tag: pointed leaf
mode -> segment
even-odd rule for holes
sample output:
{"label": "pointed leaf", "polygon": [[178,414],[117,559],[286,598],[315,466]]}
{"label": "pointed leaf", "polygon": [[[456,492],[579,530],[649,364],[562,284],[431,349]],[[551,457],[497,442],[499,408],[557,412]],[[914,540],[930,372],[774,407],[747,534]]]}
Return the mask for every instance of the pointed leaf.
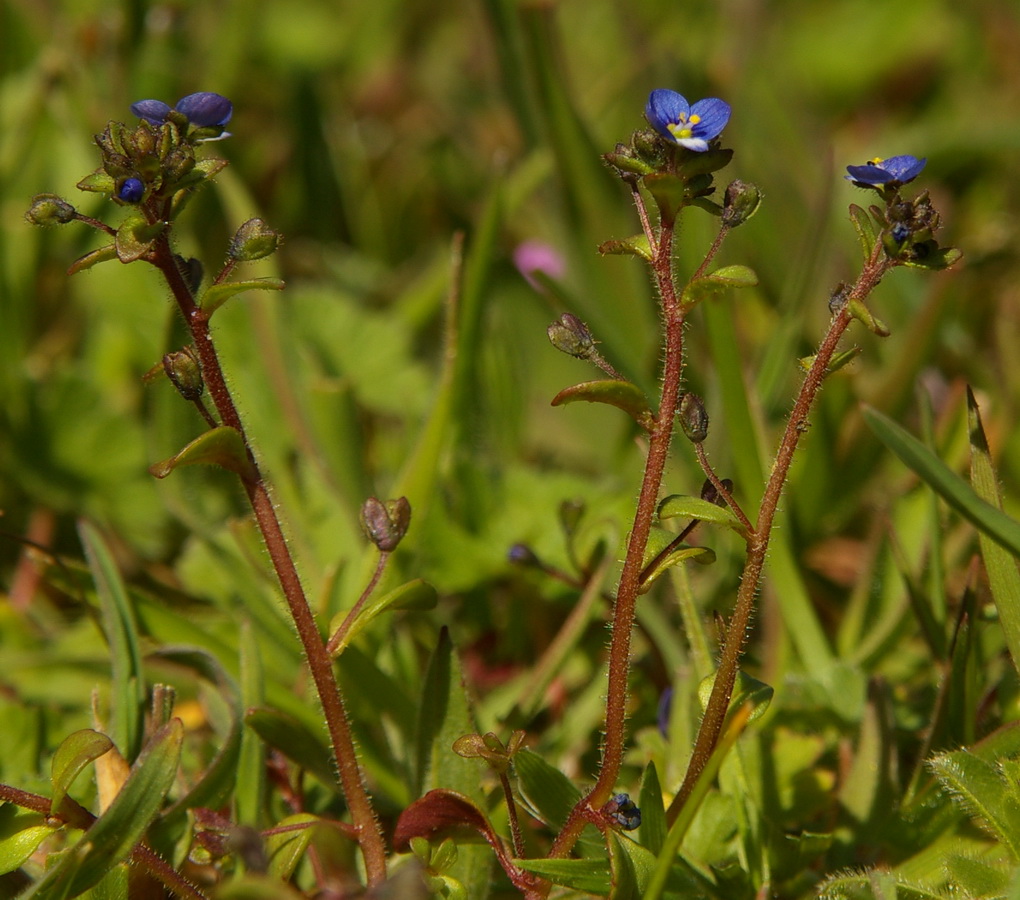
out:
{"label": "pointed leaf", "polygon": [[111,194],[114,192],[116,185],[115,179],[104,170],[99,169],[79,181],[75,187],[85,192],[90,192]]}
{"label": "pointed leaf", "polygon": [[887,337],[890,333],[888,326],[881,320],[877,318],[865,304],[858,300],[854,299],[847,301],[847,308],[853,318],[860,322],[873,333],[880,337]]}
{"label": "pointed leaf", "polygon": [[[1015,557],[981,531],[979,541],[992,595],[1003,629],[1008,647],[1015,666],[1020,667],[1020,574]],[[973,391],[967,388],[968,418],[971,452],[971,483],[978,497],[1001,512],[1002,506],[998,477],[992,464],[990,451]]]}
{"label": "pointed leaf", "polygon": [[239,293],[250,290],[267,290],[279,291],[284,289],[286,283],[278,278],[267,277],[213,285],[203,292],[199,301],[199,305],[209,316],[230,298]]}
{"label": "pointed leaf", "polygon": [[[740,708],[746,703],[750,703],[752,708],[746,720],[748,724],[763,715],[768,708],[774,695],[774,690],[771,686],[752,677],[739,669],[733,689],[729,706],[729,712]],[[715,682],[716,672],[701,681],[698,687],[698,696],[702,709],[706,709]]]}
{"label": "pointed leaf", "polygon": [[698,497],[677,494],[668,496],[660,502],[657,513],[659,520],[674,518],[696,519],[702,522],[723,526],[733,530],[742,536],[746,536],[746,531],[743,525],[728,506],[721,506]]}
{"label": "pointed leaf", "polygon": [[538,875],[555,884],[591,895],[602,896],[608,895],[612,887],[612,879],[608,860],[579,859],[515,859],[514,864],[519,868]]}
{"label": "pointed leaf", "polygon": [[297,719],[277,710],[266,708],[248,710],[245,716],[245,724],[252,728],[269,746],[276,749],[299,766],[312,774],[324,785],[332,790],[340,791],[334,771],[332,756],[328,747],[320,735],[313,732]]}
{"label": "pointed leaf", "polygon": [[71,734],[63,741],[54,754],[51,764],[51,814],[55,814],[75,779],[87,765],[107,752],[114,747],[113,741],[106,735],[90,729],[82,729]]}
{"label": "pointed leaf", "polygon": [[140,214],[135,214],[128,217],[117,230],[115,241],[117,255],[121,262],[127,263],[137,260],[146,254],[165,226],[163,222],[150,223]]}
{"label": "pointed leaf", "polygon": [[939,248],[920,259],[904,261],[904,265],[908,267],[926,269],[938,271],[946,269],[952,266],[962,258],[963,254],[958,248]]}
{"label": "pointed leaf", "polygon": [[59,830],[59,826],[48,824],[47,819],[43,814],[20,808],[11,803],[0,805],[0,876],[15,871],[31,856],[45,839]]}
{"label": "pointed leaf", "polygon": [[641,844],[656,855],[661,851],[668,829],[665,813],[662,790],[654,762],[649,762],[645,768],[641,781],[638,805],[641,812],[641,822],[639,833]]}
{"label": "pointed leaf", "polygon": [[980,498],[966,481],[957,475],[923,444],[889,418],[866,405],[862,410],[865,420],[879,439],[962,516],[1015,556],[1020,558],[1020,523]]}
{"label": "pointed leaf", "polygon": [[626,412],[646,431],[651,431],[653,424],[653,418],[647,399],[642,391],[633,383],[626,381],[605,379],[597,381],[581,383],[560,391],[551,402],[552,407],[579,401],[603,403],[614,406]]}
{"label": "pointed leaf", "polygon": [[236,473],[247,481],[257,477],[240,434],[236,429],[228,426],[220,426],[206,432],[190,443],[176,455],[168,459],[150,466],[149,470],[155,477],[163,479],[178,467],[188,465],[216,465]]}
{"label": "pointed leaf", "polygon": [[158,813],[176,778],[183,736],[183,725],[179,719],[175,719],[155,733],[139,757],[122,789],[109,807],[84,834],[79,842],[24,895],[35,900],[49,900],[76,896],[100,882],[115,865],[126,860]]}
{"label": "pointed leaf", "polygon": [[689,560],[705,565],[713,563],[716,559],[716,554],[712,548],[683,545],[679,545],[668,553],[656,560],[654,565],[642,577],[639,593],[645,593],[652,587],[656,580],[670,568],[681,564]]}
{"label": "pointed leaf", "polygon": [[289,880],[297,866],[304,857],[312,840],[319,818],[309,813],[300,813],[288,817],[277,823],[273,832],[266,839],[265,848],[269,863],[267,872],[283,881]]}
{"label": "pointed leaf", "polygon": [[656,864],[656,857],[651,852],[628,837],[610,831],[607,836],[612,877],[612,886],[609,896],[610,900],[642,900],[647,886],[653,876]]}
{"label": "pointed leaf", "polygon": [[67,270],[67,275],[73,275],[88,269],[101,262],[112,260],[117,258],[117,245],[112,243],[105,246],[89,252],[78,258]]}
{"label": "pointed leaf", "polygon": [[852,203],[849,208],[850,216],[861,246],[863,257],[865,261],[869,259],[877,239],[877,233],[870,215],[861,207]]}
{"label": "pointed leaf", "polygon": [[[847,350],[839,352],[833,356],[826,368],[826,374],[831,374],[839,370],[851,362],[858,357],[863,350],[859,347],[854,347]],[[798,364],[805,373],[811,370],[817,356],[813,355],[811,356],[803,357],[798,360]]]}
{"label": "pointed leaf", "polygon": [[718,269],[714,272],[690,282],[685,288],[681,297],[681,304],[688,309],[692,308],[704,300],[731,288],[755,287],[759,282],[756,273],[748,267],[741,265],[732,265]]}
{"label": "pointed leaf", "polygon": [[652,261],[652,251],[647,236],[642,233],[625,239],[606,241],[598,247],[598,252],[603,255],[632,255],[637,256],[647,261]]}
{"label": "pointed leaf", "polygon": [[522,798],[535,816],[556,830],[562,827],[574,806],[581,798],[581,793],[565,774],[528,749],[524,749],[514,756],[513,768],[518,778],[518,786]]}
{"label": "pointed leaf", "polygon": [[[435,587],[421,579],[414,579],[372,601],[365,606],[351,625],[334,651],[334,656],[338,656],[368,624],[386,610],[427,610],[435,608],[438,598],[438,594]],[[330,622],[329,633],[333,634],[344,622],[348,612],[342,611]]]}
{"label": "pointed leaf", "polygon": [[673,222],[683,207],[687,196],[687,186],[684,180],[673,174],[657,172],[643,177],[642,182],[654,199],[659,209],[661,218],[665,222]]}
{"label": "pointed leaf", "polygon": [[178,191],[198,184],[205,180],[213,177],[228,165],[228,161],[222,158],[210,157],[197,161],[194,167],[181,179],[172,185],[172,190]]}

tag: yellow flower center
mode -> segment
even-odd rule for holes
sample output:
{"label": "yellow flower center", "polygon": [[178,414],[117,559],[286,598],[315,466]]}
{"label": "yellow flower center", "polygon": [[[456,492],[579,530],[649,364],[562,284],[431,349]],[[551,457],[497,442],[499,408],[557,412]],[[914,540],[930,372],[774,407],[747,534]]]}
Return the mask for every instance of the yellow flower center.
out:
{"label": "yellow flower center", "polygon": [[681,119],[680,122],[667,124],[667,128],[670,132],[677,140],[688,139],[693,136],[693,126],[701,121],[701,116],[692,114],[689,119]]}

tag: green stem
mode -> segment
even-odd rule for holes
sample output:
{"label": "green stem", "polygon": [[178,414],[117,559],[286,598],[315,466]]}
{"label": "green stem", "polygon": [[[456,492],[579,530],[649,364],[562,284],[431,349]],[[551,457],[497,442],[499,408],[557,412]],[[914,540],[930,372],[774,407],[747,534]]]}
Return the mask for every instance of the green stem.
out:
{"label": "green stem", "polygon": [[258,466],[235,404],[228,388],[209,328],[209,318],[197,304],[174,259],[168,236],[165,230],[154,244],[150,260],[161,272],[170,287],[192,335],[206,387],[223,425],[234,428],[242,437],[253,474],[241,479],[294,621],[322,707],[338,769],[340,783],[354,822],[370,885],[380,884],[386,878],[386,850],[380,826],[364,783],[343,698],[336,680],[330,655],[320,634],[291,555],[264,478]]}

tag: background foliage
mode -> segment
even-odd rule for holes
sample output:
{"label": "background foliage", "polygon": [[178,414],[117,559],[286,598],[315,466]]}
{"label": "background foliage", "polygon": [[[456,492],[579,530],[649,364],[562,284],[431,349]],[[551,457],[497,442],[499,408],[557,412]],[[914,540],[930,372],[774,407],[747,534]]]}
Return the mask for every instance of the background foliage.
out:
{"label": "background foliage", "polygon": [[[182,249],[215,271],[234,226],[258,214],[287,236],[275,263],[288,291],[236,300],[216,318],[226,369],[272,482],[304,577],[325,618],[353,605],[372,565],[356,523],[364,497],[407,492],[416,514],[388,583],[420,575],[439,590],[437,610],[380,617],[343,658],[370,778],[387,815],[415,799],[414,761],[398,752],[441,624],[459,648],[480,728],[525,727],[542,757],[578,780],[593,772],[600,719],[601,612],[560,662],[550,693],[528,709],[517,703],[530,671],[578,598],[570,586],[505,562],[508,546],[524,540],[551,566],[573,567],[557,509],[565,499],[587,503],[573,552],[585,559],[601,540],[613,556],[626,530],[642,459],[626,420],[599,406],[548,407],[557,390],[590,374],[549,347],[542,330],[568,307],[591,324],[608,359],[640,384],[654,386],[658,349],[651,290],[633,259],[596,256],[597,244],[638,230],[625,193],[597,159],[637,128],[651,87],[726,98],[735,111],[725,139],[737,152],[728,174],[762,186],[763,210],[731,238],[722,261],[752,265],[761,286],[705,305],[691,338],[690,385],[708,401],[712,461],[752,509],[799,375],[794,359],[808,353],[827,321],[829,293],[858,263],[846,204],[869,202],[842,179],[843,165],[903,152],[929,157],[924,179],[965,262],[949,274],[894,272],[873,303],[893,332],[885,341],[855,331],[863,357],[828,384],[792,479],[748,668],[778,689],[770,715],[751,730],[738,773],[775,835],[735,849],[734,836],[710,835],[710,822],[739,821],[730,781],[686,850],[724,871],[730,863],[796,897],[837,869],[914,859],[934,837],[898,834],[880,825],[928,777],[916,768],[925,753],[970,743],[1017,716],[1017,685],[987,604],[974,530],[944,509],[876,440],[858,413],[863,400],[922,434],[955,469],[967,464],[966,384],[976,389],[1006,502],[1015,516],[1020,453],[1020,273],[1017,259],[1020,127],[1020,10],[996,0],[871,2],[578,3],[263,0],[261,4],[10,2],[0,10],[0,573],[7,600],[0,608],[0,780],[45,793],[49,755],[67,732],[92,725],[91,690],[107,697],[111,668],[76,524],[82,517],[97,525],[130,587],[145,651],[180,642],[206,648],[237,677],[244,622],[264,664],[266,701],[316,726],[314,713],[293,696],[301,661],[239,493],[228,474],[194,467],[157,484],[146,469],[193,438],[198,422],[167,386],[139,380],[184,335],[151,271],[111,265],[68,280],[67,264],[96,243],[81,231],[31,229],[21,218],[31,194],[53,190],[76,201],[74,184],[97,164],[90,137],[137,99],[215,90],[234,100],[233,138],[216,148],[232,165],[186,218]],[[682,775],[694,717],[690,697],[714,634],[710,616],[732,600],[740,547],[712,532],[719,560],[648,596],[635,679],[633,777],[652,758],[668,792]],[[175,684],[189,729],[185,765],[204,766],[229,718],[195,667],[149,655],[148,678]],[[452,235],[466,232],[463,355],[471,389],[437,402]],[[945,645],[967,589],[977,621],[960,709],[931,731],[936,691],[950,669]],[[552,244],[568,264],[555,289],[534,290],[513,266],[513,249],[527,239]],[[702,479],[686,447],[678,445],[667,482],[672,492],[697,493]],[[710,224],[687,218],[680,265],[693,266],[708,246]],[[655,727],[659,694],[676,679],[688,687],[665,737]],[[829,837],[783,861],[775,850],[783,832]],[[676,597],[689,590],[706,630],[682,630]],[[62,564],[41,565],[17,538],[51,549]],[[264,826],[281,814],[261,796],[253,811]],[[888,791],[853,764],[867,752]]]}

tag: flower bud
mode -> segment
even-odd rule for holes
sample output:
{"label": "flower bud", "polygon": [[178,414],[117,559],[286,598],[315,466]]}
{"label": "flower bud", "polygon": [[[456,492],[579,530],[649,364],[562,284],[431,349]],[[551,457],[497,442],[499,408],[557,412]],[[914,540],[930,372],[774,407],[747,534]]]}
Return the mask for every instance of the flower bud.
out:
{"label": "flower bud", "polygon": [[547,329],[547,334],[551,343],[560,351],[580,359],[590,359],[595,349],[595,342],[589,329],[582,321],[572,314],[565,312],[557,322],[550,324]]}
{"label": "flower bud", "polygon": [[360,520],[364,534],[383,552],[390,552],[396,548],[406,533],[410,523],[411,507],[405,496],[385,503],[371,496],[361,507]]}
{"label": "flower bud", "polygon": [[240,226],[231,241],[228,253],[230,259],[240,262],[246,262],[265,258],[276,251],[282,239],[280,233],[272,229],[260,218],[252,218]]}
{"label": "flower bud", "polygon": [[761,193],[756,185],[745,183],[739,180],[735,180],[726,188],[721,222],[728,227],[736,227],[747,221],[757,210],[761,201]]}
{"label": "flower bud", "polygon": [[541,562],[531,547],[523,543],[516,543],[511,546],[507,552],[507,560],[512,564],[524,567],[541,567]]}
{"label": "flower bud", "polygon": [[685,435],[692,443],[700,444],[707,438],[709,419],[702,400],[697,395],[690,393],[685,393],[681,399],[677,415],[680,421],[681,427]]}
{"label": "flower bud", "polygon": [[135,177],[130,177],[123,180],[116,192],[116,197],[123,202],[129,204],[136,204],[140,202],[144,195],[145,191],[145,185],[141,180]]}
{"label": "flower bud", "polygon": [[74,220],[77,215],[75,208],[69,203],[58,195],[46,193],[35,196],[30,207],[25,214],[26,220],[33,224],[45,226],[64,224]]}
{"label": "flower bud", "polygon": [[194,402],[200,398],[204,390],[204,381],[199,363],[191,348],[186,348],[166,354],[163,358],[163,367],[167,376],[182,397],[190,402]]}

